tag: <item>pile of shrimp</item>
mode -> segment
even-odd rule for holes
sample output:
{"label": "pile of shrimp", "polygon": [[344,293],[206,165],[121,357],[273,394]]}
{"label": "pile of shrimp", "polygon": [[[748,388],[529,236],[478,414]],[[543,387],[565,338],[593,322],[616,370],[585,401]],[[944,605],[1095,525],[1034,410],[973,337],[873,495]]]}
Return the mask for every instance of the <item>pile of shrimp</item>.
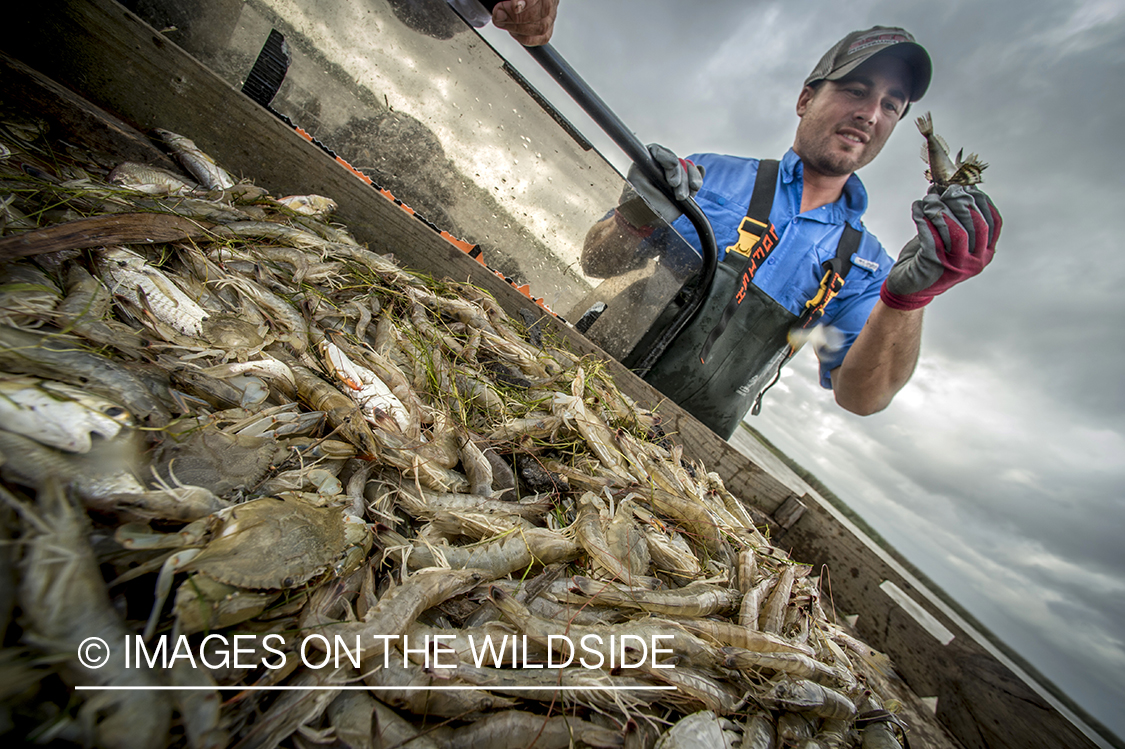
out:
{"label": "pile of shrimp", "polygon": [[358,244],[330,215],[334,203],[320,196],[272,197],[249,182],[233,179],[185,137],[160,133],[192,175],[115,160],[48,139],[43,123],[8,115],[0,129],[0,248],[50,246],[0,265],[0,602],[1,730],[37,741],[103,746],[651,747],[898,746],[903,727],[868,678],[887,665],[822,608],[818,579],[760,532],[750,511],[706,466],[691,462],[653,414],[623,395],[598,359],[576,357],[532,320],[515,321],[482,289],[416,274]]}

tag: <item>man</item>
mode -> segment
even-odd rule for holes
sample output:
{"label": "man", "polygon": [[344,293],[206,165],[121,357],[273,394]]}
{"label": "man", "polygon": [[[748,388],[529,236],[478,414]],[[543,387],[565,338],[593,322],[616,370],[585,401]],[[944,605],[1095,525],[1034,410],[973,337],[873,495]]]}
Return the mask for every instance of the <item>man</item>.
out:
{"label": "man", "polygon": [[[1002,220],[987,196],[975,187],[951,186],[939,193],[935,188],[912,208],[919,235],[904,247],[896,264],[860,220],[867,206],[867,194],[855,172],[875,158],[908,108],[926,92],[932,71],[927,52],[903,29],[879,27],[849,34],[826,53],[806,81],[797,101],[798,125],[792,149],[773,168],[758,160],[711,154],[694,155],[684,162],[658,145],[649,148],[679,200],[693,193],[714,227],[721,260],[715,284],[698,318],[677,338],[646,375],[647,380],[726,439],[749,409],[757,410],[761,397],[804,336],[819,323],[838,340],[817,349],[823,387],[832,388],[839,406],[864,416],[884,409],[910,377],[917,362],[924,305],[953,285],[980,272],[992,257]],[[592,274],[604,273],[610,248],[616,241],[637,247],[639,257],[654,243],[651,227],[623,202],[616,213],[590,230],[583,256],[583,267]],[[700,251],[697,233],[678,207],[632,171],[629,179],[654,210]],[[748,212],[756,186],[768,207],[757,222]]]}

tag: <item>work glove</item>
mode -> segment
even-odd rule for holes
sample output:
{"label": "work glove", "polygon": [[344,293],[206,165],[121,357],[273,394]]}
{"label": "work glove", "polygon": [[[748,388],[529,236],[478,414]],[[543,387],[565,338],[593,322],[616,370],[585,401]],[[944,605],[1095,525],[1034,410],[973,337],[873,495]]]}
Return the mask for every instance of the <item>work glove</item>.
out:
{"label": "work glove", "polygon": [[[628,182],[619,201],[618,214],[634,227],[641,228],[650,225],[658,218],[670,224],[683,214],[677,204],[668,199],[664,192],[648,180],[637,165],[632,164],[627,175]],[[681,159],[668,149],[657,144],[651,144],[646,147],[663,174],[664,180],[679,201],[694,196],[702,186],[704,171],[689,160]]]}
{"label": "work glove", "polygon": [[882,287],[880,297],[887,306],[901,310],[913,310],[925,306],[935,297],[958,283],[981,272],[992,259],[1003,220],[989,197],[977,188],[952,185],[939,195],[936,188],[912,206],[913,219],[918,228],[918,235],[905,245]]}

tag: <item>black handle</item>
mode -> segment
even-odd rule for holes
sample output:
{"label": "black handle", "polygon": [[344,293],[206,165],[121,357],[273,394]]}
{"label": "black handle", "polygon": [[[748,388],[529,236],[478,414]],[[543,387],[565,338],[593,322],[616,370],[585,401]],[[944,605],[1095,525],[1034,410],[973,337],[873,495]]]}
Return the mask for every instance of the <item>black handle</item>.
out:
{"label": "black handle", "polygon": [[662,171],[652,158],[648,150],[640,141],[557,52],[549,44],[524,48],[606,133],[640,169],[649,182],[661,189],[688,217],[700,237],[703,263],[700,282],[681,310],[660,335],[633,370],[643,378],[675,338],[697,315],[713,284],[717,266],[717,244],[709,221],[692,197],[678,201],[667,184]]}

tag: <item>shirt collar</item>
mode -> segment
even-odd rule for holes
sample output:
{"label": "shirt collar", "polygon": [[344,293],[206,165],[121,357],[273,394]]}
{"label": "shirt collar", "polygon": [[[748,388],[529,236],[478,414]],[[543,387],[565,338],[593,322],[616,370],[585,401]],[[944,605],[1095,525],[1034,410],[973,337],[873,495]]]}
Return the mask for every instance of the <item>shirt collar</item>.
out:
{"label": "shirt collar", "polygon": [[[865,188],[857,175],[853,173],[846,182],[841,197],[835,202],[809,212],[807,218],[828,223],[840,223],[845,221],[858,230],[862,230],[862,217],[868,205],[868,198]],[[782,183],[791,189],[795,196],[802,186],[803,162],[791,147],[786,153],[780,163],[780,176]]]}

